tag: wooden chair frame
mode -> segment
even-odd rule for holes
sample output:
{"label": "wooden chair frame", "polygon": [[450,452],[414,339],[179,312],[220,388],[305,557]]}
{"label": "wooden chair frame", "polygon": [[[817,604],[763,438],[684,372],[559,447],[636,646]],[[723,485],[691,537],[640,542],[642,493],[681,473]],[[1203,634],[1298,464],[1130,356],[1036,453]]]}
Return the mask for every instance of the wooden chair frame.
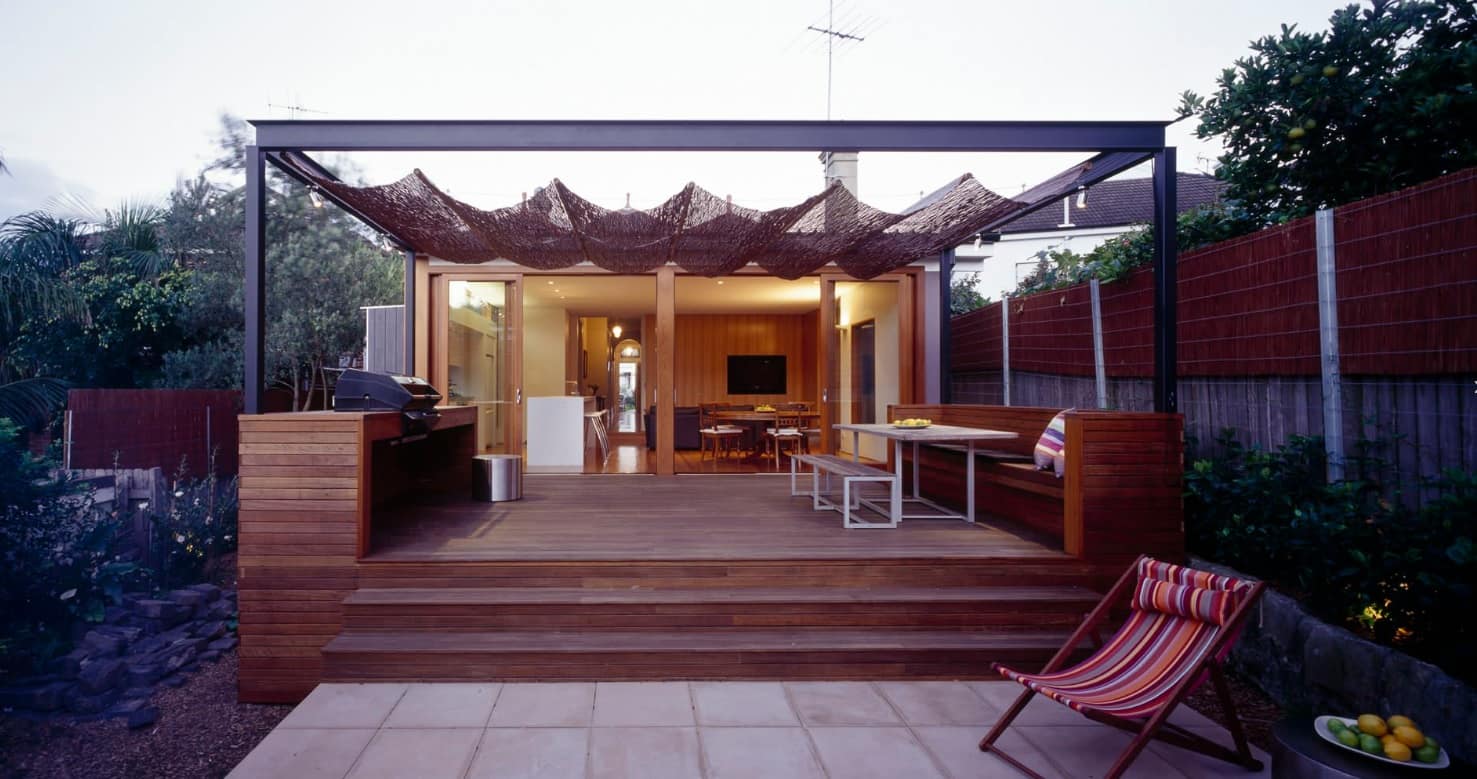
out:
{"label": "wooden chair frame", "polygon": [[[1265,582],[1255,582],[1226,621],[1197,666],[1177,684],[1167,702],[1146,720],[1129,719],[1091,710],[1080,712],[1089,719],[1136,734],[1103,779],[1119,779],[1153,738],[1241,766],[1258,772],[1264,766],[1252,753],[1224,676],[1222,656],[1239,635],[1252,606],[1260,597],[1265,587]],[[1228,726],[1236,746],[1233,750],[1169,722],[1170,713],[1209,676],[1229,722]],[[1128,597],[1136,583],[1139,564],[1149,556],[1141,555],[1127,570],[1040,673],[1051,673],[1061,669],[1085,638],[1091,637],[1097,646],[1103,645],[1099,626],[1109,615],[1114,604]],[[1037,693],[1028,686],[979,744],[980,751],[993,753],[1028,776],[1043,779],[1040,775],[1000,748],[995,742]],[[1002,664],[997,663],[992,666],[998,671]]]}

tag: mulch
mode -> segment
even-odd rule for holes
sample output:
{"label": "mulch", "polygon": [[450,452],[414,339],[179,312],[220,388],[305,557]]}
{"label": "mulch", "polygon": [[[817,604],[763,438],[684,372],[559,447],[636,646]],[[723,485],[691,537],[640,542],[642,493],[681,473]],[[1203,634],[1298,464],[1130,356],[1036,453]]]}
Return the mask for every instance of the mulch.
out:
{"label": "mulch", "polygon": [[237,704],[237,654],[231,651],[187,677],[182,687],[157,691],[150,702],[160,710],[156,724],[131,732],[122,718],[78,723],[0,715],[0,776],[33,779],[106,779],[223,777],[291,711],[292,706]]}
{"label": "mulch", "polygon": [[[1265,751],[1270,751],[1270,734],[1272,726],[1283,717],[1282,709],[1251,683],[1228,671],[1227,678],[1233,703],[1250,742]],[[1228,724],[1228,719],[1220,704],[1220,700],[1212,684],[1207,682],[1186,700],[1189,707],[1224,726]]]}

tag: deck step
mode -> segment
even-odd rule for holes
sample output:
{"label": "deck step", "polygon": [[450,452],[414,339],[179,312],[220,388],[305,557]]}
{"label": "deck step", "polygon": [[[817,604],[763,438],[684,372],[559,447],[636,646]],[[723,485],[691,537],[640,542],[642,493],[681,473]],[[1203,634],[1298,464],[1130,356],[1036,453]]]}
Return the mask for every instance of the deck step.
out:
{"label": "deck step", "polygon": [[1096,567],[1068,557],[1000,557],[852,558],[741,560],[649,560],[481,561],[386,561],[371,557],[358,565],[358,585],[365,588],[576,588],[599,590],[624,589],[717,589],[795,587],[855,589],[889,587],[957,587],[1063,585],[1093,588],[1111,584]]}
{"label": "deck step", "polygon": [[526,631],[471,632],[345,630],[323,649],[325,681],[429,681],[715,679],[959,679],[993,678],[992,661],[1023,668],[1040,668],[1064,642],[1068,631],[866,630],[700,630],[677,632]]}
{"label": "deck step", "polygon": [[468,631],[510,629],[637,630],[728,628],[767,629],[793,627],[842,628],[862,626],[921,629],[955,628],[1042,629],[1076,625],[1101,596],[1085,588],[1065,586],[1008,587],[768,588],[669,590],[639,589],[592,590],[579,588],[366,588],[350,594],[344,601],[344,627],[354,630],[429,629]]}

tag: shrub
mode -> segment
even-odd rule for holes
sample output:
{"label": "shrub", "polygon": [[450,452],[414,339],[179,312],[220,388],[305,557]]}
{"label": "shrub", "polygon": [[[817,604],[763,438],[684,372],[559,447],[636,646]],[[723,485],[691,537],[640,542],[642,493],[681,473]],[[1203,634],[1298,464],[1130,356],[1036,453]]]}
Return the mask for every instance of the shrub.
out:
{"label": "shrub", "polygon": [[1474,632],[1464,620],[1451,618],[1469,609],[1477,578],[1477,557],[1470,518],[1477,515],[1477,477],[1450,471],[1435,484],[1440,497],[1417,510],[1403,507],[1393,489],[1376,479],[1382,464],[1373,453],[1379,448],[1366,441],[1350,464],[1351,478],[1334,484],[1325,483],[1322,439],[1296,436],[1274,452],[1243,448],[1224,433],[1218,441],[1221,457],[1196,461],[1186,472],[1186,531],[1192,552],[1267,579],[1302,599],[1316,613],[1387,644],[1396,645],[1456,670],[1453,651],[1471,641]]}
{"label": "shrub", "polygon": [[236,477],[222,481],[212,474],[204,479],[189,481],[177,477],[172,491],[161,507],[150,507],[155,513],[153,519],[153,548],[156,567],[156,585],[165,588],[202,581],[221,555],[235,550],[237,529],[238,481]]}

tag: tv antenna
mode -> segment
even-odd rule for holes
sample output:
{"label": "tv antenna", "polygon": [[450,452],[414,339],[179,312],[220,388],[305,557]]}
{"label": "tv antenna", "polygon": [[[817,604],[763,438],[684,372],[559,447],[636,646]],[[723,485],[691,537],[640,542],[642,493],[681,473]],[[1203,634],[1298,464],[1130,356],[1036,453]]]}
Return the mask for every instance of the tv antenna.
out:
{"label": "tv antenna", "polygon": [[329,112],[311,109],[298,105],[295,100],[293,105],[284,105],[267,102],[269,110],[279,109],[287,111],[289,120],[296,120],[300,113],[327,115]]}
{"label": "tv antenna", "polygon": [[808,25],[806,29],[813,32],[821,34],[826,39],[827,69],[826,120],[831,120],[832,116],[833,52],[837,41],[844,43],[853,41],[860,42],[866,40],[861,35],[836,29],[835,18],[835,0],[828,0],[828,8],[826,26],[821,28],[814,25]]}

